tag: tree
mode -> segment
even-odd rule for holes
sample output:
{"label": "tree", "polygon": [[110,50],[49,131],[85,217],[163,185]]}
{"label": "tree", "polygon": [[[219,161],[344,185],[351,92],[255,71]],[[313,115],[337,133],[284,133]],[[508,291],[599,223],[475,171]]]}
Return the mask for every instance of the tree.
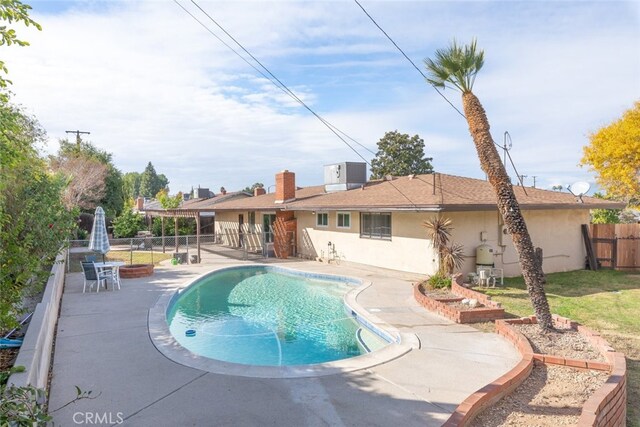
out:
{"label": "tree", "polygon": [[157,184],[158,182],[159,191],[163,190],[167,190],[168,193],[169,189],[168,186],[169,182],[168,178],[163,174],[159,174]]}
{"label": "tree", "polygon": [[378,151],[375,158],[371,162],[372,179],[380,179],[387,175],[404,176],[414,174],[420,174],[431,173],[433,169],[429,158],[424,158],[424,140],[417,135],[411,137],[407,134],[402,134],[397,131],[386,132],[384,136],[378,141]]}
{"label": "tree", "polygon": [[136,199],[140,194],[140,186],[141,174],[137,172],[128,172],[123,175],[123,188],[124,196],[127,201]]}
{"label": "tree", "polygon": [[122,214],[113,221],[113,230],[115,238],[124,238],[136,236],[137,232],[145,228],[144,217],[140,214],[136,213],[131,209],[125,209]]}
{"label": "tree", "polygon": [[140,187],[139,191],[141,196],[150,198],[155,196],[159,191],[167,187],[168,183],[168,179],[163,175],[157,175],[154,167],[150,161],[144,171],[141,175],[140,180]]}
{"label": "tree", "polygon": [[174,209],[179,207],[183,200],[183,196],[181,192],[180,192],[174,196],[170,196],[167,189],[162,189],[157,193],[155,198],[159,201],[162,208],[165,209]]}
{"label": "tree", "polygon": [[[0,0],[0,20],[6,21],[10,24],[14,23],[22,23],[27,27],[31,25],[35,26],[38,30],[42,29],[40,25],[29,17],[29,12],[32,7],[17,0]],[[0,46],[5,45],[9,46],[13,44],[20,46],[29,46],[28,42],[18,39],[15,30],[6,25],[0,25]],[[6,88],[12,82],[0,75],[0,89]],[[0,71],[6,74],[9,74],[4,62],[0,60]],[[8,102],[10,97],[5,93],[0,93],[0,99],[4,102]]]}
{"label": "tree", "polygon": [[553,330],[553,321],[544,289],[545,278],[542,268],[542,259],[537,255],[517,200],[509,177],[501,160],[490,132],[490,126],[483,106],[472,91],[476,76],[484,64],[484,51],[477,51],[475,38],[470,45],[460,46],[454,40],[449,48],[435,51],[435,60],[425,59],[425,66],[429,76],[426,81],[435,86],[443,88],[452,86],[461,92],[464,112],[482,169],[487,175],[497,197],[497,206],[518,253],[520,265],[530,298],[540,327],[544,330]]}
{"label": "tree", "polygon": [[69,212],[61,202],[61,194],[66,181],[60,176],[49,173],[45,160],[39,155],[36,146],[46,140],[46,134],[35,119],[26,115],[19,109],[0,99],[0,303],[0,330],[7,330],[17,325],[16,319],[21,311],[21,302],[26,295],[41,289],[49,275],[50,266],[65,240],[75,227],[75,212]]}
{"label": "tree", "polygon": [[[79,145],[75,142],[71,142],[66,139],[59,140],[60,146],[57,156],[52,158],[52,166],[60,162],[64,162],[69,159],[83,159],[90,163],[96,164],[95,162],[106,167],[106,175],[100,179],[104,186],[104,190],[98,199],[88,207],[80,206],[83,210],[87,211],[98,205],[102,206],[107,216],[111,218],[117,216],[122,212],[125,200],[122,173],[114,166],[112,158],[112,154],[98,148],[90,142],[82,141]],[[99,169],[105,169],[101,165]],[[71,177],[72,175],[66,174]]]}
{"label": "tree", "polygon": [[[620,223],[620,215],[622,211],[619,209],[592,209],[591,212],[591,223],[596,224],[613,224]],[[594,193],[594,197],[602,199],[608,199],[608,197],[599,192]]]}
{"label": "tree", "polygon": [[72,209],[75,207],[88,211],[96,207],[98,203],[106,194],[106,189],[105,180],[108,174],[108,167],[97,160],[85,156],[77,155],[65,156],[51,158],[50,165],[53,171],[60,174],[65,177],[67,184],[63,196],[63,202],[68,209]]}
{"label": "tree", "polygon": [[246,187],[241,191],[253,194],[255,189],[258,188],[264,188],[264,184],[262,183],[257,182],[252,185],[252,186],[249,187],[249,186]]}
{"label": "tree", "polygon": [[611,199],[625,202],[633,206],[640,206],[640,101],[636,101],[633,108],[626,111],[621,118],[589,135],[590,144],[584,147],[581,165],[587,165],[597,173],[596,181],[606,192]]}

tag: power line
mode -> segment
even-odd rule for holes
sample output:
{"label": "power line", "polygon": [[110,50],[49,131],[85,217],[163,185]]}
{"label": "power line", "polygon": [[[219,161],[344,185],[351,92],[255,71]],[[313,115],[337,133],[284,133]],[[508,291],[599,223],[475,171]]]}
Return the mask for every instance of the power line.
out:
{"label": "power line", "polygon": [[400,52],[411,64],[433,88],[458,114],[464,118],[466,118],[464,114],[439,90],[436,86],[429,82],[426,75],[425,75],[399,46],[365,9],[358,0],[353,0],[362,10],[373,23],[389,40]]}
{"label": "power line", "polygon": [[[466,119],[466,117],[436,86],[429,82],[426,75],[420,69],[388,34],[376,21],[367,11],[358,0],[353,0],[362,10],[373,23],[389,40],[400,52],[423,77],[429,85],[433,87],[440,96],[461,116]],[[516,168],[509,152],[505,150],[505,154],[508,156],[511,163],[515,171]],[[516,175],[517,175],[521,185],[524,189],[524,185],[522,181],[516,171]],[[495,141],[494,140],[494,144],[500,147]],[[526,195],[526,189],[525,192]]]}
{"label": "power line", "polygon": [[309,111],[327,127],[362,159],[368,163],[354,148],[340,137],[336,132],[338,132],[375,156],[377,154],[373,151],[345,133],[315,112],[267,68],[227,31],[193,0],[192,3],[217,26],[232,40],[248,55],[266,71],[271,77],[267,76],[265,73],[250,62],[236,50],[223,40],[195,16],[176,0],[174,2],[212,35],[261,75],[284,93],[293,99]]}
{"label": "power line", "polygon": [[[375,153],[342,131],[315,112],[252,54],[224,28],[193,0],[190,1],[247,54],[269,74],[272,78],[271,79],[231,47],[212,31],[207,26],[191,13],[176,0],[173,0],[178,6],[215,37],[231,50],[245,62],[267,79],[273,84],[295,100],[312,114],[319,120],[360,158],[371,168],[370,162],[365,158],[339,134],[343,134],[348,138],[375,155]],[[392,187],[396,190],[418,211],[417,205],[391,181],[388,181]]]}
{"label": "power line", "polygon": [[357,144],[371,152],[371,151],[339,129],[335,126],[319,115],[314,111],[290,89],[278,78],[237,40],[194,0],[190,0],[193,4],[233,41],[278,83],[291,97],[299,103],[316,117],[361,158],[368,163],[361,155],[336,132],[337,131],[345,135]]}

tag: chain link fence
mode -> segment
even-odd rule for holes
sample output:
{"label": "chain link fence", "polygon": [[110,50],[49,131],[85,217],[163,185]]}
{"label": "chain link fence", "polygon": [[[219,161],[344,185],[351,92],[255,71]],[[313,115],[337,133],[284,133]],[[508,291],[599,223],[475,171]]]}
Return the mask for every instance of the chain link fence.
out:
{"label": "chain link fence", "polygon": [[[112,238],[108,240],[111,248],[107,258],[125,261],[129,264],[136,264],[137,260],[144,259],[148,262],[155,263],[168,258],[174,258],[179,263],[198,263],[198,240],[196,235],[158,237],[149,235],[142,235],[131,238]],[[214,234],[200,235],[200,242],[201,256],[211,253],[239,260],[258,260],[275,257],[274,243],[274,236],[272,232],[259,233],[239,232],[235,229]],[[88,255],[96,255],[88,250],[89,240],[70,240],[69,245],[69,254],[75,254],[74,258],[80,259]],[[292,255],[295,255],[295,238],[293,234],[287,237],[293,248]]]}

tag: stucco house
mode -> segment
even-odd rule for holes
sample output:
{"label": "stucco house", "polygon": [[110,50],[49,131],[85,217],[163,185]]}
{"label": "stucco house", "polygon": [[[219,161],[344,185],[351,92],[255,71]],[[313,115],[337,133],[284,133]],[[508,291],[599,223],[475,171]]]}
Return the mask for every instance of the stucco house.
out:
{"label": "stucco house", "polygon": [[[323,185],[301,188],[295,187],[295,173],[286,170],[276,174],[276,189],[274,193],[263,194],[264,190],[251,197],[220,202],[211,207],[216,213],[215,230],[225,244],[233,246],[245,245],[247,250],[274,250],[277,256],[285,257],[295,255],[312,259],[337,260],[424,274],[434,274],[438,268],[438,258],[423,226],[424,221],[435,216],[446,216],[453,221],[452,241],[464,245],[467,258],[462,270],[466,273],[476,270],[476,249],[483,244],[485,257],[488,247],[495,267],[504,269],[505,276],[520,275],[517,253],[497,211],[494,191],[487,181],[439,173],[398,177],[367,181],[365,164],[359,163],[342,163],[325,167],[325,181]],[[589,209],[603,208],[620,209],[622,204],[584,196],[579,200],[573,194],[516,186],[514,190],[535,245],[543,249],[545,272],[569,271],[584,268],[586,252],[580,224],[589,224]]]}
{"label": "stucco house", "polygon": [[164,209],[158,200],[152,199],[137,198],[134,210],[148,218],[159,217],[163,218],[163,237],[164,235],[164,218],[184,217],[195,218],[196,222],[196,226],[201,234],[214,234],[214,224],[215,211],[213,208],[217,203],[250,197],[251,194],[243,191],[231,192],[224,190],[217,194],[214,193],[207,188],[199,188],[195,190],[195,198],[183,198],[178,208],[172,209]]}

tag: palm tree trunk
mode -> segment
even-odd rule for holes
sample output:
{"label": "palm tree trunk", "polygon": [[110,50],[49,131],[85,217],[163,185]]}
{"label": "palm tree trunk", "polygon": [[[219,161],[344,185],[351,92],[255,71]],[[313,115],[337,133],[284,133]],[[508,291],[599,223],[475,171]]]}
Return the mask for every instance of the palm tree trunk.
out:
{"label": "palm tree trunk", "polygon": [[545,278],[541,264],[537,261],[534,247],[521,212],[509,177],[501,160],[490,133],[490,128],[485,111],[477,97],[471,92],[464,92],[462,98],[465,115],[469,125],[470,132],[477,150],[482,169],[486,174],[497,195],[497,205],[508,231],[511,235],[515,248],[518,252],[520,265],[525,283],[540,327],[545,330],[553,330],[553,325],[551,313],[544,289]]}

